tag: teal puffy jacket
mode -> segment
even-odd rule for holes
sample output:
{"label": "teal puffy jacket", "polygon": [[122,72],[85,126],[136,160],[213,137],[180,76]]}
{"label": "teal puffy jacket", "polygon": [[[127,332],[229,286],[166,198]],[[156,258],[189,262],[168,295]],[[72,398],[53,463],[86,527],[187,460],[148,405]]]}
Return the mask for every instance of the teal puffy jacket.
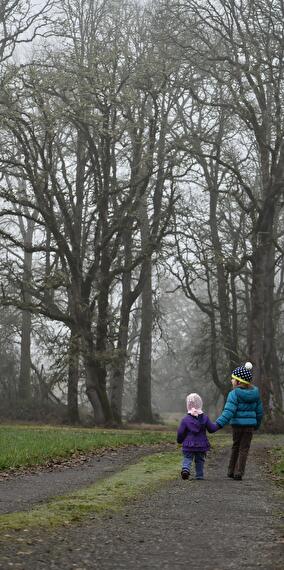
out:
{"label": "teal puffy jacket", "polygon": [[261,423],[263,413],[263,409],[258,387],[250,387],[246,389],[238,387],[232,390],[229,394],[224,408],[222,413],[216,422],[220,427],[224,427],[228,423],[234,426],[252,426],[258,429]]}

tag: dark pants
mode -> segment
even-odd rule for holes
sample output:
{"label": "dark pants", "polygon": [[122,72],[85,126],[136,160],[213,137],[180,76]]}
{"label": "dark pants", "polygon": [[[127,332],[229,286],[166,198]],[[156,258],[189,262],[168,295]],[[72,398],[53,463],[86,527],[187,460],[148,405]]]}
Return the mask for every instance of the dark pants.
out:
{"label": "dark pants", "polygon": [[199,479],[203,479],[204,475],[204,465],[206,454],[205,452],[195,452],[183,451],[182,471],[190,472],[190,470],[193,460],[195,460],[196,478]]}
{"label": "dark pants", "polygon": [[254,430],[254,428],[250,426],[232,426],[233,443],[230,460],[228,468],[228,475],[239,475],[243,476],[245,469],[247,459]]}

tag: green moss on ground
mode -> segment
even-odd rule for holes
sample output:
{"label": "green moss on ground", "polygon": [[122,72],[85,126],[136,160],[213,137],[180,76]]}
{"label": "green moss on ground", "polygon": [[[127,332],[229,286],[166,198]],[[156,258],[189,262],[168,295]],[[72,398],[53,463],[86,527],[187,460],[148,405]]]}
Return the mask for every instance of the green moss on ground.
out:
{"label": "green moss on ground", "polygon": [[44,505],[38,506],[29,511],[0,515],[0,534],[13,530],[22,530],[32,528],[50,528],[62,525],[66,525],[80,521],[84,518],[96,514],[102,514],[108,512],[114,512],[120,509],[130,501],[144,493],[155,489],[160,485],[177,477],[179,473],[180,452],[171,453],[167,452],[149,456],[124,470],[110,477],[91,486],[65,496],[57,497]]}

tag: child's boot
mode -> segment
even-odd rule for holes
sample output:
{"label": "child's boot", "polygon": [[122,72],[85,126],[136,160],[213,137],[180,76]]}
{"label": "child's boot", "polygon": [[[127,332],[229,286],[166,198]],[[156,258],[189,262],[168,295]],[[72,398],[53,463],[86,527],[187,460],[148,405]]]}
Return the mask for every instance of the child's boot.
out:
{"label": "child's boot", "polygon": [[189,479],[190,472],[188,470],[182,469],[181,474],[182,479],[185,480]]}

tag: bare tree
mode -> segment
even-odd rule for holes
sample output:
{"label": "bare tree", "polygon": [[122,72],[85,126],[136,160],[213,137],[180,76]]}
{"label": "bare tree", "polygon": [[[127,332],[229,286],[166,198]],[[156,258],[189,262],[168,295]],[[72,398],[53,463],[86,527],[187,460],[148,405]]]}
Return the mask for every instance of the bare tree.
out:
{"label": "bare tree", "polygon": [[[206,105],[208,109],[223,108],[238,121],[244,137],[250,142],[258,163],[257,177],[259,185],[255,186],[256,176],[248,178],[242,174],[241,163],[237,166],[230,158],[224,161],[217,154],[214,159],[235,174],[241,188],[246,194],[254,214],[252,268],[251,307],[249,353],[255,367],[257,381],[260,385],[267,414],[270,408],[269,401],[273,394],[272,379],[277,377],[277,370],[273,371],[270,357],[274,340],[271,309],[275,261],[274,250],[274,229],[279,200],[283,190],[283,107],[281,103],[283,92],[283,6],[281,0],[268,5],[259,0],[245,4],[229,0],[220,0],[217,5],[210,3],[204,5],[194,0],[178,3],[177,16],[181,24],[180,47],[190,66],[194,66],[198,73],[212,83],[220,87],[225,95],[220,101],[209,91],[198,91],[196,82],[187,87],[194,99]],[[190,35],[185,35],[190,25]]]}
{"label": "bare tree", "polygon": [[[137,14],[127,3],[120,8],[116,7],[109,18],[109,2],[84,3],[84,10],[75,13],[75,4],[62,2],[62,28],[57,21],[57,34],[64,36],[69,25],[68,50],[46,53],[45,64],[35,62],[18,73],[7,88],[8,103],[3,124],[7,145],[1,161],[1,170],[27,182],[28,195],[22,199],[4,185],[2,189],[2,196],[6,201],[27,208],[26,218],[34,219],[37,211],[37,225],[45,229],[44,238],[32,247],[31,251],[54,256],[49,275],[44,270],[31,282],[29,292],[33,299],[32,309],[52,319],[64,322],[72,330],[72,337],[82,339],[80,344],[86,368],[86,390],[95,412],[96,421],[111,422],[113,418],[106,385],[107,378],[109,313],[110,290],[114,281],[125,272],[130,272],[144,260],[156,247],[166,225],[168,214],[161,218],[161,180],[154,182],[160,160],[156,152],[162,108],[156,103],[157,96],[150,91],[156,87],[153,75],[156,71],[149,66],[142,74],[143,46],[136,34],[137,48],[129,48],[129,17],[135,24]],[[140,204],[144,194],[155,185],[153,227],[146,251],[138,249],[127,267],[121,258],[126,227],[132,227],[138,236]],[[141,113],[143,123],[139,142],[131,137],[134,133],[135,113]],[[18,98],[13,88],[19,84],[23,87],[22,95]],[[15,245],[25,250],[25,244],[16,240]],[[45,243],[45,235],[49,235],[49,244]],[[48,289],[54,289],[53,295],[48,295]],[[23,309],[23,298],[17,304]],[[170,212],[171,196],[170,192],[168,201]],[[16,302],[15,297],[5,302]],[[16,145],[17,156],[13,153]]]}
{"label": "bare tree", "polygon": [[45,35],[48,33],[46,27],[48,17],[53,6],[55,4],[54,0],[44,0],[40,5],[32,0],[2,0],[0,10],[0,60],[1,64],[9,59],[13,54],[17,45],[22,44],[26,44],[30,42],[36,37],[40,35]]}

